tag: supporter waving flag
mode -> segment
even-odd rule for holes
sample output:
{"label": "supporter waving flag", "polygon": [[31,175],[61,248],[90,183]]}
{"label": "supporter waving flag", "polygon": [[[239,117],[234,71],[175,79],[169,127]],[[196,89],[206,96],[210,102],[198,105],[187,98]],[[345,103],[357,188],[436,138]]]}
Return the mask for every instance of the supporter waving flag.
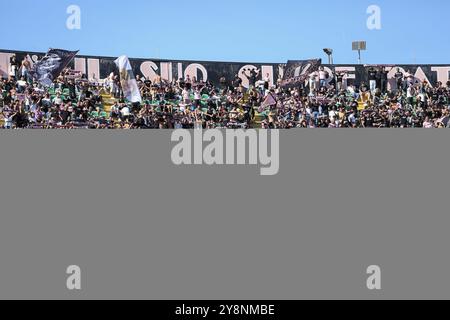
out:
{"label": "supporter waving flag", "polygon": [[268,93],[268,94],[261,105],[258,111],[258,112],[262,113],[267,107],[270,107],[277,104],[277,100],[275,94],[271,92]]}
{"label": "supporter waving flag", "polygon": [[141,95],[129,60],[127,56],[123,55],[116,59],[115,63],[119,69],[120,77],[120,81],[122,88],[124,96],[126,99],[133,103],[142,102]]}
{"label": "supporter waving flag", "polygon": [[45,56],[33,66],[33,68],[31,72],[34,78],[42,85],[46,87],[50,87],[53,82],[69,64],[74,58],[79,51],[70,51],[59,49],[50,49]]}

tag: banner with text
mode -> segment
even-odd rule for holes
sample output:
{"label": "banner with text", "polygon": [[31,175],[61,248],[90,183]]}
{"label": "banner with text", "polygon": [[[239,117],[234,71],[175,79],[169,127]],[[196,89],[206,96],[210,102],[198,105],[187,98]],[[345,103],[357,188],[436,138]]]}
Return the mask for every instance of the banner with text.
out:
{"label": "banner with text", "polygon": [[[195,77],[199,80],[210,81],[218,86],[223,76],[229,84],[237,75],[241,78],[244,86],[249,87],[249,81],[245,74],[250,69],[258,69],[258,80],[269,78],[271,86],[276,83],[278,79],[284,79],[285,70],[289,72],[289,66],[285,63],[250,63],[228,62],[191,61],[179,60],[141,59],[129,59],[134,74],[142,76],[153,81],[160,78],[169,81],[176,80],[188,76]],[[420,81],[427,81],[434,85],[439,81],[445,84],[450,78],[450,64],[446,65],[402,65],[388,66],[388,87],[395,89],[396,85],[395,75],[399,70],[405,74],[409,73],[415,76]],[[78,55],[68,66],[82,73],[92,80],[104,79],[112,72],[118,74],[118,69],[114,62],[117,57],[99,57]],[[368,84],[368,72],[369,66],[349,64],[341,64],[337,65],[323,65],[325,71],[332,75],[325,81],[330,82],[334,80],[335,72],[344,74],[343,81],[344,87],[351,84],[358,85],[364,82]],[[4,50],[0,50],[0,77],[7,78],[10,70],[10,58],[14,52],[17,56],[19,63],[29,54],[32,64],[37,62],[46,54],[42,53]]]}

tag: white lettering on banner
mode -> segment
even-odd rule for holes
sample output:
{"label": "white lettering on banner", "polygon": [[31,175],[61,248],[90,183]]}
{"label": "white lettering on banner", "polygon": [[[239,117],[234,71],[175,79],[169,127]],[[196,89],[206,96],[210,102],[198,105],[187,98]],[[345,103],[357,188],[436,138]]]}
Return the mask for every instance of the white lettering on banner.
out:
{"label": "white lettering on banner", "polygon": [[[189,76],[192,80],[194,77],[199,81],[201,80],[206,82],[208,79],[208,73],[206,69],[203,65],[197,63],[193,63],[193,64],[188,65],[186,69],[185,70],[185,79],[189,74]],[[202,77],[200,78],[199,79],[197,70],[200,70],[202,74]]]}
{"label": "white lettering on banner", "polygon": [[172,62],[161,62],[160,67],[161,65],[161,76],[162,80],[166,80],[167,81],[172,82],[173,78],[172,71]]}
{"label": "white lettering on banner", "polygon": [[437,80],[443,83],[444,85],[448,80],[449,82],[449,78],[450,66],[447,66],[443,67],[433,67],[430,69],[434,72],[437,72]]}
{"label": "white lettering on banner", "polygon": [[421,67],[418,67],[418,68],[415,74],[415,78],[421,81],[421,82],[425,81],[429,83],[431,83]]}
{"label": "white lettering on banner", "polygon": [[343,87],[345,90],[348,86],[348,80],[351,79],[356,79],[356,73],[355,75],[356,69],[355,67],[340,66],[342,67],[335,67],[335,72],[341,72],[345,73],[343,79]]}
{"label": "white lettering on banner", "polygon": [[95,80],[100,79],[100,68],[99,59],[88,59],[88,79],[92,79]]}
{"label": "white lettering on banner", "polygon": [[[195,77],[199,80],[207,81],[209,78],[208,69],[203,65],[199,63],[191,63],[185,69],[182,62],[172,61],[155,62],[151,61],[143,61],[140,66],[140,73],[146,78],[153,81],[160,77],[164,80],[169,81],[178,80],[187,76],[191,78]],[[436,79],[445,85],[450,79],[450,66],[414,65],[403,65],[403,67],[392,67],[388,74],[388,89],[393,90],[397,89],[397,83],[395,77],[398,68],[405,76],[407,68],[413,72],[416,79],[422,81],[428,81],[430,84],[435,85]],[[271,65],[258,65],[248,64],[239,69],[238,75],[241,80],[244,87],[249,88],[250,69],[258,69],[257,80],[268,79],[271,86],[275,84],[279,78],[283,77],[285,70],[285,64]],[[108,70],[102,70],[106,73],[101,75],[101,64],[104,58],[75,57],[74,62],[74,70],[83,73],[90,79],[98,80],[108,76],[110,72],[114,72],[116,69]],[[348,84],[348,80],[354,80],[355,85],[364,80],[366,75],[363,66],[336,66],[336,67],[324,65],[324,69],[331,75],[326,81],[327,85],[332,81],[335,73],[344,72],[343,83],[343,87],[347,88]],[[10,59],[13,54],[12,52],[0,52],[0,77],[7,78],[10,72]],[[304,69],[298,67],[295,71],[295,76],[308,74],[311,66],[307,65]],[[33,66],[44,54],[34,54],[27,57]],[[218,74],[219,77],[223,75],[231,79],[236,74],[228,74],[226,70],[222,74]],[[20,61],[27,54],[23,52],[17,53]],[[133,65],[139,64],[138,60],[134,60]],[[363,79],[357,79],[357,75],[361,75]],[[211,70],[215,70],[214,64]],[[308,84],[308,80],[304,83]]]}
{"label": "white lettering on banner", "polygon": [[143,74],[145,78],[153,82],[158,78],[158,74],[155,72],[158,70],[158,66],[152,61],[146,61],[141,64],[140,69],[141,73]]}
{"label": "white lettering on banner", "polygon": [[178,63],[177,66],[177,80],[179,80],[183,78],[183,70],[182,63]]}
{"label": "white lettering on banner", "polygon": [[86,59],[82,58],[75,58],[74,61],[74,70],[83,73],[81,74],[86,74]]}
{"label": "white lettering on banner", "polygon": [[397,88],[397,84],[395,76],[396,73],[398,68],[405,76],[406,72],[403,68],[399,67],[393,67],[388,74],[388,89],[391,90],[396,90]]}
{"label": "white lettering on banner", "polygon": [[0,76],[5,78],[8,77],[9,74],[10,64],[9,62],[12,55],[11,53],[0,53]]}
{"label": "white lettering on banner", "polygon": [[252,65],[244,65],[239,71],[238,75],[242,82],[243,87],[248,88],[249,88],[250,84],[248,77],[250,76],[250,72],[248,70],[254,69],[258,69],[256,66]]}
{"label": "white lettering on banner", "polygon": [[87,59],[87,69],[86,66],[86,58],[75,58],[74,61],[74,71],[77,71],[82,73],[83,74],[87,75],[88,79],[92,79],[90,80],[97,79],[95,80],[101,79],[100,68],[100,61],[99,59],[91,58]]}
{"label": "white lettering on banner", "polygon": [[274,85],[274,75],[273,66],[262,66],[261,71],[262,69],[262,77],[265,79],[268,73],[269,77],[269,85],[272,86]]}

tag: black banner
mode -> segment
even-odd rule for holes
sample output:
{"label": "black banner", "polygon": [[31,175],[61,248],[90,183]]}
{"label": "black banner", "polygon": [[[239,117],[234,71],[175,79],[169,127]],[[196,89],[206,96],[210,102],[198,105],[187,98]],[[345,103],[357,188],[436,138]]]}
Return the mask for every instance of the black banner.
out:
{"label": "black banner", "polygon": [[290,87],[299,86],[305,83],[309,76],[311,74],[319,70],[320,65],[321,66],[322,62],[319,58],[314,60],[289,60],[284,71],[284,75],[282,83],[282,87]]}
{"label": "black banner", "polygon": [[32,75],[38,82],[44,86],[49,87],[52,83],[61,73],[69,64],[74,58],[79,51],[70,51],[58,49],[49,49],[46,55],[36,63],[34,65],[32,69]]}
{"label": "black banner", "polygon": [[[217,85],[221,84],[221,78],[225,78],[228,83],[232,82],[236,76],[240,77],[245,87],[249,87],[249,81],[245,74],[250,69],[258,69],[257,81],[268,78],[270,85],[274,85],[291,74],[289,64],[283,63],[255,63],[233,62],[192,61],[180,60],[142,59],[130,59],[131,66],[134,74],[154,81],[160,78],[167,81],[177,80],[186,76],[195,77],[199,80],[209,81]],[[398,69],[404,74],[411,74],[420,81],[427,81],[433,85],[439,81],[445,84],[450,78],[450,65],[413,65],[397,64],[399,65],[384,66],[388,72],[388,88],[396,89],[397,84],[395,78]],[[106,57],[84,56],[77,55],[69,64],[71,68],[84,74],[90,79],[106,79],[112,72],[119,73],[114,61],[118,57]],[[323,64],[324,70],[331,76],[325,81],[329,83],[336,80],[335,73],[344,73],[343,86],[353,85],[358,86],[362,83],[368,84],[368,72],[369,66],[350,64],[343,64],[329,65]],[[36,64],[45,55],[41,53],[9,50],[0,50],[0,77],[8,78],[10,68],[9,61],[12,54],[16,54],[19,63],[28,55],[32,63]],[[375,66],[377,70],[382,66]],[[293,71],[295,76],[295,67]]]}

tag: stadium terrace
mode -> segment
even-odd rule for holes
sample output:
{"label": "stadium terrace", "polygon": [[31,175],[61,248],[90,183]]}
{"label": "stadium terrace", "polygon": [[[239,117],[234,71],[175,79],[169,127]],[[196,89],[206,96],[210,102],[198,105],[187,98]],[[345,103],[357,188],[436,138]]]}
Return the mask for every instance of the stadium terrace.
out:
{"label": "stadium terrace", "polygon": [[450,65],[323,65],[319,59],[290,61],[279,64],[176,61],[138,59],[78,56],[76,52],[51,48],[47,54],[28,52],[0,51],[1,96],[0,101],[0,126],[5,129],[35,128],[50,129],[76,129],[81,128],[104,129],[209,129],[220,128],[237,129],[260,128],[270,129],[313,128],[449,128],[450,83],[449,79]]}

